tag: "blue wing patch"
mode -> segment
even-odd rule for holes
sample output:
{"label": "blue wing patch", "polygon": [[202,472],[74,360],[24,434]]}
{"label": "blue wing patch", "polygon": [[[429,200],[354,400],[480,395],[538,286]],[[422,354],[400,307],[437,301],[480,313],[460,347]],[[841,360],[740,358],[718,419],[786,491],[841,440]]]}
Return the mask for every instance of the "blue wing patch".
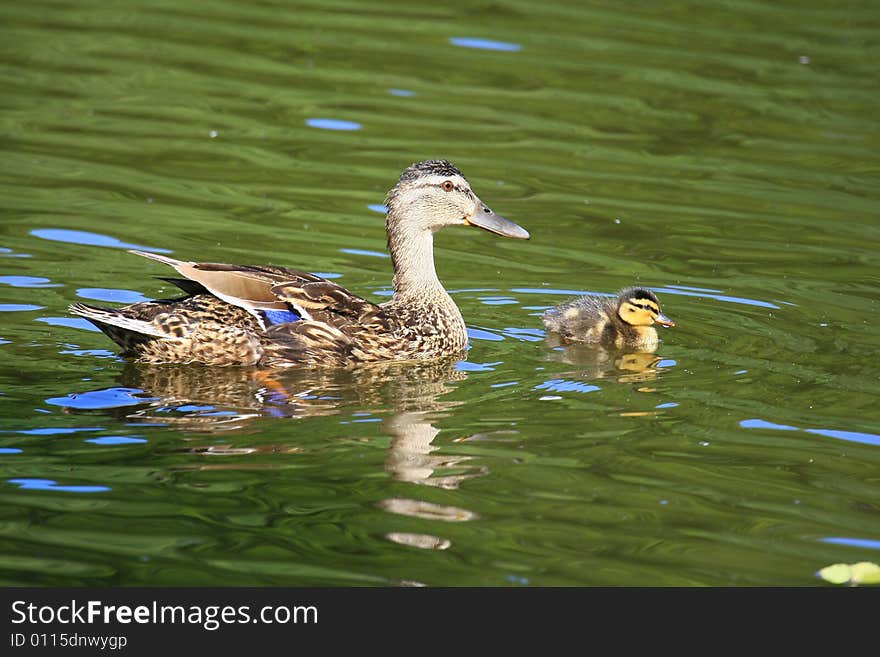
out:
{"label": "blue wing patch", "polygon": [[285,323],[290,323],[299,321],[303,318],[297,313],[290,310],[264,310],[262,313],[268,325],[273,325]]}

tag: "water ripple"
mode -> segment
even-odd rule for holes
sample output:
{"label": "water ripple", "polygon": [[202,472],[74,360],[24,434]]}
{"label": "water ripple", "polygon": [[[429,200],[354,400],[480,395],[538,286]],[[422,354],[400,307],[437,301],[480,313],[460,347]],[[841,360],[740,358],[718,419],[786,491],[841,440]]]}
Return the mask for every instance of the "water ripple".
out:
{"label": "water ripple", "polygon": [[140,292],[124,289],[102,288],[78,288],[77,295],[82,298],[101,301],[121,303],[129,304],[150,301],[150,299],[144,296]]}
{"label": "water ripple", "polygon": [[356,122],[343,120],[323,118],[311,118],[306,120],[306,124],[312,127],[326,130],[345,131],[356,131],[362,129],[362,125]]}
{"label": "water ripple", "polygon": [[382,258],[390,258],[390,255],[380,252],[362,249],[346,248],[341,248],[339,252],[355,255],[359,255],[371,257]]}
{"label": "water ripple", "polygon": [[147,443],[148,441],[142,438],[131,436],[103,436],[95,438],[87,439],[84,441],[100,445],[115,445],[138,444]]}
{"label": "water ripple", "polygon": [[743,420],[739,423],[742,428],[752,428],[789,431],[803,431],[807,433],[819,435],[845,441],[880,446],[880,435],[862,432],[829,429],[823,428],[802,428],[794,426],[777,424],[756,418]]}
{"label": "water ripple", "polygon": [[58,326],[86,330],[92,332],[101,332],[98,328],[87,320],[82,318],[70,317],[40,317],[35,320],[41,322],[54,326]]}
{"label": "water ripple", "polygon": [[42,306],[31,304],[0,304],[0,312],[15,312],[30,311],[39,310],[45,308]]}
{"label": "water ripple", "polygon": [[51,283],[50,279],[40,277],[24,276],[14,276],[0,276],[0,284],[4,284],[20,288],[38,288],[61,287],[63,284]]}
{"label": "water ripple", "polygon": [[23,490],[43,490],[78,493],[92,493],[109,491],[112,488],[106,486],[88,485],[59,485],[55,480],[28,478],[20,478],[18,479],[10,479],[6,482],[18,485]]}
{"label": "water ripple", "polygon": [[124,242],[114,237],[86,231],[48,228],[46,229],[34,229],[30,231],[31,235],[46,240],[84,245],[149,251],[157,253],[173,253],[166,249]]}
{"label": "water ripple", "polygon": [[880,540],[856,538],[844,537],[826,537],[818,539],[822,542],[869,549],[880,550]]}
{"label": "water ripple", "polygon": [[87,410],[98,409],[108,409],[142,404],[157,400],[157,398],[149,397],[139,397],[135,395],[144,394],[143,390],[131,388],[110,388],[101,390],[91,391],[83,393],[72,393],[64,397],[54,397],[46,399],[45,402],[50,405]]}
{"label": "water ripple", "polygon": [[497,51],[501,51],[514,52],[522,50],[522,45],[515,43],[498,41],[480,38],[462,37],[453,37],[449,39],[452,44],[461,47]]}

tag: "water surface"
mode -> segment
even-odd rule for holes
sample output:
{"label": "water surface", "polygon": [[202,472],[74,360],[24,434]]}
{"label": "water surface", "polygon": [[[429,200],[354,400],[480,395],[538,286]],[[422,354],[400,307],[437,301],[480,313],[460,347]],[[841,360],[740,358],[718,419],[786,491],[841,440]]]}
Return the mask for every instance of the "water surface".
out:
{"label": "water surface", "polygon": [[[6,585],[293,585],[368,586],[815,585],[817,570],[833,562],[880,561],[880,377],[878,373],[880,273],[877,41],[880,14],[873,3],[704,3],[615,7],[601,3],[456,3],[423,7],[401,2],[218,2],[196,8],[172,2],[37,2],[0,8],[0,149],[0,580]],[[65,310],[75,300],[112,306],[172,294],[160,266],[124,252],[131,247],[205,261],[285,265],[319,273],[376,302],[389,298],[391,276],[383,229],[384,195],[406,165],[435,156],[453,159],[485,202],[531,231],[531,242],[504,240],[474,229],[446,229],[435,238],[438,272],[468,321],[472,346],[465,361],[278,375],[245,368],[151,367],[124,362],[104,335]],[[559,346],[541,330],[542,310],[583,292],[607,294],[634,283],[654,288],[678,327],[664,331],[656,355]]]}

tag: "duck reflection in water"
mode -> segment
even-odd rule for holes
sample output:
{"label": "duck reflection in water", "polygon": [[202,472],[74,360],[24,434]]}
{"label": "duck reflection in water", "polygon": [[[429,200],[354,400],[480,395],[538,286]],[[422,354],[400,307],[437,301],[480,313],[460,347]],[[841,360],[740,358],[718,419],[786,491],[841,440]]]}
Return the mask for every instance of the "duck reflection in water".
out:
{"label": "duck reflection in water", "polygon": [[[291,371],[248,368],[211,368],[195,365],[157,365],[128,363],[123,372],[121,383],[145,403],[105,410],[129,423],[163,426],[185,432],[228,436],[249,433],[257,423],[273,419],[292,419],[347,414],[368,409],[371,414],[383,415],[382,431],[391,437],[383,468],[395,481],[455,490],[466,479],[488,474],[488,467],[468,464],[472,456],[434,453],[440,449],[432,443],[441,430],[433,424],[464,402],[443,399],[468,374],[456,368],[456,358],[439,361],[379,364],[347,370],[337,369]],[[465,509],[397,495],[376,502],[386,512],[432,520],[460,522],[476,518],[478,514]],[[293,441],[283,444],[236,446],[230,440],[224,444],[201,444],[176,450],[183,453],[217,456],[299,452],[302,448]],[[435,535],[397,531],[384,534],[389,541],[419,548],[446,549],[451,540]],[[264,462],[249,464],[237,460],[233,463],[201,463],[182,467],[203,470],[272,467]],[[450,443],[469,439],[461,437]]]}

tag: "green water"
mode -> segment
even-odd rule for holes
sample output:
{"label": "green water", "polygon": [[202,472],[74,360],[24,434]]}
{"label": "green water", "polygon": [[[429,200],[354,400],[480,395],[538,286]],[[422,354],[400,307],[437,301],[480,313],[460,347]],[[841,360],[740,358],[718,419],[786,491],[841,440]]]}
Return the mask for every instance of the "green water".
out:
{"label": "green water", "polygon": [[[880,11],[874,2],[695,3],[499,2],[420,4],[405,2],[82,2],[5,2],[0,10],[0,539],[0,582],[6,585],[783,585],[818,585],[817,570],[834,562],[880,561],[880,307],[880,79]],[[380,204],[403,167],[436,156],[454,160],[486,203],[531,231],[529,243],[462,228],[446,229],[436,239],[437,270],[471,327],[468,361],[343,372],[294,372],[273,379],[250,369],[135,366],[122,361],[107,338],[65,312],[69,302],[125,303],[169,294],[161,266],[124,252],[130,244],[166,250],[183,259],[292,266],[326,275],[373,301],[388,299],[391,277]],[[543,335],[540,312],[578,292],[610,293],[635,282],[656,289],[676,328],[662,331],[656,360],[586,348],[559,349]]]}

